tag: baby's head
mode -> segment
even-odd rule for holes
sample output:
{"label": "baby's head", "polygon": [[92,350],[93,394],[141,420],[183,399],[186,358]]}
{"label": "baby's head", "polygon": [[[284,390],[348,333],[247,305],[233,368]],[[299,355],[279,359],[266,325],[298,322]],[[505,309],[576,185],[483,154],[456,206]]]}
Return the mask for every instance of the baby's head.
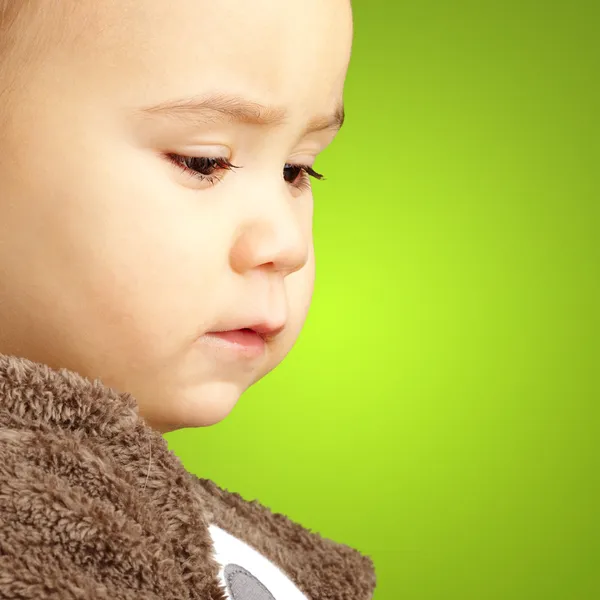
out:
{"label": "baby's head", "polygon": [[[350,0],[224,0],[216,3],[203,0],[0,0],[0,82],[0,303],[0,352],[76,371],[136,397],[142,417],[161,432],[216,423],[230,412],[242,392],[276,366],[292,347],[304,323],[312,293],[314,273],[310,179],[316,177],[315,157],[333,140],[343,115],[342,97],[352,38]],[[262,325],[265,344],[243,347],[209,333]],[[251,344],[263,339],[249,333],[244,339]]]}

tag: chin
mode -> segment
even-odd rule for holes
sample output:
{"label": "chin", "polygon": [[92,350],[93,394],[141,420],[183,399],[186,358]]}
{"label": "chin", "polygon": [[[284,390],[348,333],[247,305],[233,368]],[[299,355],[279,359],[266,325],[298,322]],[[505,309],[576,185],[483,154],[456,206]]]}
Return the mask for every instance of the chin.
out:
{"label": "chin", "polygon": [[162,433],[167,433],[181,429],[188,428],[205,427],[217,424],[226,418],[233,410],[244,390],[240,389],[239,385],[231,382],[219,381],[203,384],[199,387],[186,390],[185,394],[161,402],[158,410],[144,410],[143,403],[139,402],[139,413],[144,419],[148,425]]}

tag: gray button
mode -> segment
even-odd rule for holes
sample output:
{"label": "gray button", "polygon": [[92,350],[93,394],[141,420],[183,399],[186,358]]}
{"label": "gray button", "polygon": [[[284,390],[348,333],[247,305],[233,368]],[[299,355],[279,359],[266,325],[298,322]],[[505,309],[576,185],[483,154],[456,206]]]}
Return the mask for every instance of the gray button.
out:
{"label": "gray button", "polygon": [[233,564],[227,564],[224,569],[224,578],[226,582],[227,588],[232,600],[276,600],[269,590],[255,577],[243,567]]}

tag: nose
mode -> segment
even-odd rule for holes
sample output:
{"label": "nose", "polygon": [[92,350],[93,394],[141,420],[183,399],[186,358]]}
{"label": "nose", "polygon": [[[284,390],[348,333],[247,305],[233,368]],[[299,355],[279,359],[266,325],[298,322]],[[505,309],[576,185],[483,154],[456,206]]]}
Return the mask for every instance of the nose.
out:
{"label": "nose", "polygon": [[309,246],[311,233],[312,209],[308,215],[306,208],[298,209],[292,206],[292,202],[307,202],[302,199],[290,199],[279,194],[279,198],[268,200],[263,196],[259,211],[245,219],[238,229],[230,254],[230,263],[233,270],[240,273],[259,267],[267,266],[285,276],[301,269],[307,262],[309,255]]}

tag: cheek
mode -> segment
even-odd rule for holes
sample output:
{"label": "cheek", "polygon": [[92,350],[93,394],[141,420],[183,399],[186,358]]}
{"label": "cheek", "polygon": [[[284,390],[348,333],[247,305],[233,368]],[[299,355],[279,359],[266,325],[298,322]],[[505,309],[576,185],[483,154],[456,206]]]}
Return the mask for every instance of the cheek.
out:
{"label": "cheek", "polygon": [[[125,154],[117,156],[112,152],[110,160],[84,161],[78,166],[76,177],[55,171],[48,190],[53,196],[53,211],[46,212],[44,227],[37,241],[39,254],[43,257],[44,272],[39,273],[39,281],[58,307],[47,317],[57,322],[57,329],[73,323],[86,332],[89,344],[100,351],[117,347],[123,359],[135,355],[140,362],[162,360],[180,349],[203,325],[202,320],[214,316],[222,276],[227,266],[227,236],[223,229],[227,226],[225,219],[208,213],[209,205],[200,203],[195,195],[178,192],[168,177],[146,168],[145,157],[139,161]],[[38,198],[43,198],[42,189],[34,190]],[[215,292],[207,295],[207,288]]]}
{"label": "cheek", "polygon": [[310,306],[313,294],[315,275],[315,266],[314,249],[311,242],[307,263],[302,269],[288,276],[285,283],[289,309],[289,331],[285,338],[286,346],[286,353],[291,349],[301,331],[307,316]]}
{"label": "cheek", "polygon": [[[101,261],[96,263],[87,280],[79,280],[78,284],[90,307],[103,316],[104,326],[110,324],[115,332],[120,330],[121,338],[131,353],[141,349],[149,357],[162,358],[178,351],[217,311],[217,303],[226,265],[227,252],[223,240],[227,238],[214,228],[207,228],[208,219],[170,217],[165,214],[160,219],[161,227],[150,225],[138,226],[135,235],[105,252]],[[120,224],[113,223],[95,232],[94,240],[99,244],[101,239],[118,239],[125,231]],[[82,257],[82,265],[94,263],[93,256]]]}

